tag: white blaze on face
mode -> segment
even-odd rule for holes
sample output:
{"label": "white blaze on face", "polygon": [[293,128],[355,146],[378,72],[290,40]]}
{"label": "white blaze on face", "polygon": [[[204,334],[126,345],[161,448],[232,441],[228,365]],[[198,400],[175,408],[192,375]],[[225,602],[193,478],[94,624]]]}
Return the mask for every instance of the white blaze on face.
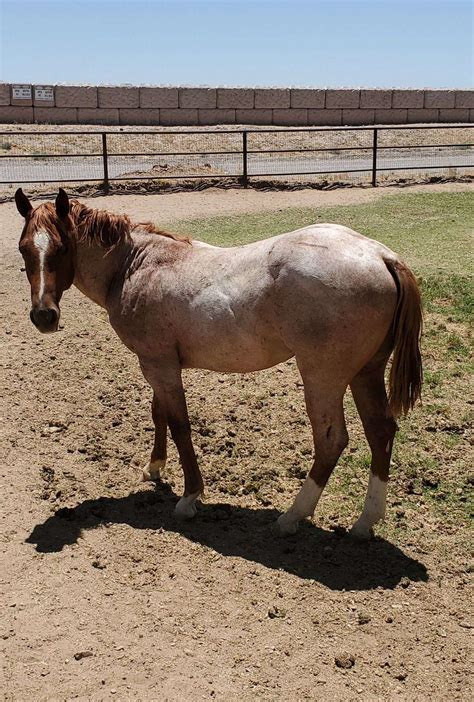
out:
{"label": "white blaze on face", "polygon": [[39,264],[40,282],[38,296],[40,300],[43,296],[44,290],[44,264],[46,253],[49,247],[51,241],[49,234],[45,231],[41,230],[41,231],[36,232],[33,238],[33,242],[39,254]]}

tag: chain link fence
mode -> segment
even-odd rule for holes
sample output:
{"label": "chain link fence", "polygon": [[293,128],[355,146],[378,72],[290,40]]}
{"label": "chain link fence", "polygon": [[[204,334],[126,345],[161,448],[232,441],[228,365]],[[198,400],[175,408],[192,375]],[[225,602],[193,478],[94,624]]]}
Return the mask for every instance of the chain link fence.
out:
{"label": "chain link fence", "polygon": [[326,180],[369,181],[375,186],[380,179],[394,178],[405,171],[415,171],[419,174],[433,172],[455,176],[472,175],[474,170],[474,146],[471,142],[473,125],[439,125],[434,126],[325,128],[299,129],[185,130],[156,131],[152,130],[90,131],[52,130],[12,130],[0,132],[0,184],[31,184],[100,182],[106,189],[112,181],[183,181],[191,179],[237,179],[245,185],[257,179],[317,180],[324,176]]}

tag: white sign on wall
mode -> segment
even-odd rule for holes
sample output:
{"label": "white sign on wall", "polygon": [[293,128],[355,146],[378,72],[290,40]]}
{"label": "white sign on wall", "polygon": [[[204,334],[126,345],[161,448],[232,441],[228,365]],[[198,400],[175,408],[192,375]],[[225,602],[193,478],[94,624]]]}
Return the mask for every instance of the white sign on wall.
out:
{"label": "white sign on wall", "polygon": [[35,86],[35,101],[46,101],[50,102],[54,101],[54,90],[52,86]]}
{"label": "white sign on wall", "polygon": [[27,85],[12,85],[12,98],[15,100],[32,100],[32,95],[31,86]]}

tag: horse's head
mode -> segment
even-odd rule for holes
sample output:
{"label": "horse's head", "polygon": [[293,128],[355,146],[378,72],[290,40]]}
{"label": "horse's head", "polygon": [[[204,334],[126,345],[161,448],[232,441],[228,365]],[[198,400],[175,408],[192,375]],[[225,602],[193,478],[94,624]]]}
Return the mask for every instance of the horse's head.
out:
{"label": "horse's head", "polygon": [[55,332],[58,327],[60,314],[59,303],[63,292],[71,286],[74,278],[74,254],[73,239],[70,233],[73,227],[69,212],[69,200],[64,190],[60,189],[54,205],[50,203],[44,203],[34,209],[20,187],[15,194],[16,207],[25,220],[19,244],[19,249],[24,259],[27,275],[31,288],[32,307],[30,314],[31,320],[41,333]]}

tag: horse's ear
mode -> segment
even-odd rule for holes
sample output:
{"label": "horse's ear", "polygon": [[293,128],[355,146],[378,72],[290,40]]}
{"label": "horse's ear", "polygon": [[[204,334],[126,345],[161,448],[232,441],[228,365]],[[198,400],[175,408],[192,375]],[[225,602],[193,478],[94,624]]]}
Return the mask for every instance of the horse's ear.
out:
{"label": "horse's ear", "polygon": [[17,208],[20,213],[25,219],[33,208],[30,201],[28,198],[23,192],[21,188],[18,188],[15,194],[15,200]]}
{"label": "horse's ear", "polygon": [[61,188],[59,188],[59,191],[55,201],[56,210],[57,214],[60,219],[64,219],[68,216],[69,212],[69,200],[68,196],[65,191]]}

